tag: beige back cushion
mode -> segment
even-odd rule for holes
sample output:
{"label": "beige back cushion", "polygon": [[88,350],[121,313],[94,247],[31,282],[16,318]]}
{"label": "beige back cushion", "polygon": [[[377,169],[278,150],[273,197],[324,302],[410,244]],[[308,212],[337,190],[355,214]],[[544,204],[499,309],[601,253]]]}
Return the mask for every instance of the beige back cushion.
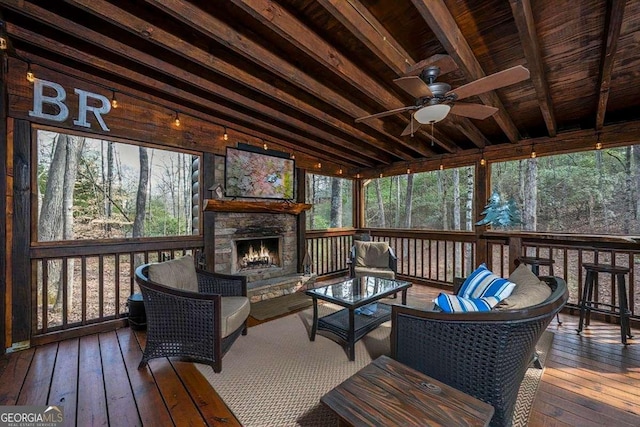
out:
{"label": "beige back cushion", "polygon": [[385,242],[371,242],[355,241],[356,254],[355,265],[358,266],[385,268],[389,268],[389,245]]}
{"label": "beige back cushion", "polygon": [[172,288],[194,292],[198,292],[198,285],[196,272],[193,258],[190,254],[181,258],[159,263],[149,265],[148,272],[148,276],[150,280]]}
{"label": "beige back cushion", "polygon": [[510,296],[499,303],[496,309],[500,310],[513,309],[520,309],[538,304],[546,300],[552,293],[551,289],[546,283],[542,281],[524,264],[520,264],[509,277],[509,281],[515,283],[516,286]]}

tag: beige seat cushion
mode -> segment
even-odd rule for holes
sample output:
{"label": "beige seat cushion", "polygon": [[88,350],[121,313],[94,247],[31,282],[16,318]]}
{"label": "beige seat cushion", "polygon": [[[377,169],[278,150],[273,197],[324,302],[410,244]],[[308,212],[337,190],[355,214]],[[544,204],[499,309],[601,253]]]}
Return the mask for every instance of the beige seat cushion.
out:
{"label": "beige seat cushion", "polygon": [[355,278],[366,276],[375,277],[387,279],[395,279],[395,273],[391,269],[387,268],[382,268],[360,267],[354,267]]}
{"label": "beige seat cushion", "polygon": [[148,270],[148,276],[151,281],[159,283],[166,286],[182,290],[196,292],[198,291],[198,284],[194,261],[192,255],[188,255],[181,258],[154,264],[150,264]]}
{"label": "beige seat cushion", "polygon": [[387,268],[389,267],[389,260],[390,256],[388,243],[384,242],[371,242],[355,241],[354,243],[356,250],[355,267],[364,267]]}
{"label": "beige seat cushion", "polygon": [[243,296],[230,296],[221,298],[222,319],[221,328],[222,336],[223,338],[229,335],[240,327],[248,317],[250,312],[250,302],[248,298]]}
{"label": "beige seat cushion", "polygon": [[529,307],[543,302],[550,296],[552,292],[549,286],[538,278],[526,265],[520,264],[509,277],[509,281],[515,283],[516,286],[510,296],[499,303],[494,309],[498,310],[519,309]]}

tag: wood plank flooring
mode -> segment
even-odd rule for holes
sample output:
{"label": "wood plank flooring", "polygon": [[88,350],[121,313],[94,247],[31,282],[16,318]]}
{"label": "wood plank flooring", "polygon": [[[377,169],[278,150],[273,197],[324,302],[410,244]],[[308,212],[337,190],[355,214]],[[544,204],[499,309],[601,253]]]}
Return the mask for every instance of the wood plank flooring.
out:
{"label": "wood plank flooring", "polygon": [[[124,327],[120,330],[45,345],[0,357],[0,405],[53,404],[64,406],[66,426],[127,426],[144,425],[153,426],[190,425],[235,426],[241,425],[192,363],[161,359],[152,360],[142,371],[137,369],[146,335]],[[579,337],[575,331],[579,318],[561,313],[562,326],[554,319],[549,327],[555,337],[532,411],[529,426],[640,426],[640,329],[631,330],[636,336],[626,348],[620,343],[619,326],[595,321]],[[409,290],[410,297],[427,302],[432,299],[440,290],[415,286]],[[248,336],[238,339],[251,339],[250,328]],[[262,323],[254,320],[249,325]]]}

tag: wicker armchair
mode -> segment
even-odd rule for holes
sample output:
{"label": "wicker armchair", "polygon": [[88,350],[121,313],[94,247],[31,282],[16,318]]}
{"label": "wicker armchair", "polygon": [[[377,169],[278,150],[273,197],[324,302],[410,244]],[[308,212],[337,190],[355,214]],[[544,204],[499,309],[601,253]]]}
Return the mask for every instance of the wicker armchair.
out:
{"label": "wicker armchair", "polygon": [[144,367],[150,359],[161,357],[178,357],[211,365],[215,373],[221,372],[221,362],[223,356],[240,334],[246,335],[247,331],[246,320],[249,314],[249,302],[247,298],[247,290],[246,277],[226,275],[195,269],[198,291],[196,292],[169,287],[149,279],[148,275],[149,263],[137,268],[135,274],[137,282],[142,292],[147,320],[147,331],[146,344],[139,368]]}
{"label": "wicker armchair", "polygon": [[490,426],[510,426],[519,388],[535,349],[535,345],[553,317],[564,305],[569,297],[565,281],[557,277],[540,277],[552,290],[551,295],[542,303],[523,309],[467,313],[448,313],[422,310],[398,305],[392,307],[391,356],[398,361],[494,406],[495,413]]}

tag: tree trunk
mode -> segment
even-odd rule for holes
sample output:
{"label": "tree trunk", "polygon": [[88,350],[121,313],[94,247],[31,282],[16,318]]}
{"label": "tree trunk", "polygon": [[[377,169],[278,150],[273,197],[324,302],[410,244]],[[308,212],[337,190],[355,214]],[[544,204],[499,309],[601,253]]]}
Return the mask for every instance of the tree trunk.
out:
{"label": "tree trunk", "polygon": [[114,146],[114,142],[107,142],[107,166],[106,185],[106,189],[107,197],[105,201],[106,204],[105,209],[105,213],[107,220],[105,227],[107,232],[111,231],[112,204],[113,196],[112,192],[114,172],[113,163],[114,153],[113,155]]}
{"label": "tree trunk", "polygon": [[330,223],[331,228],[338,228],[342,227],[343,204],[342,201],[342,180],[334,177],[331,181],[331,200]]}
{"label": "tree trunk", "polygon": [[447,198],[447,190],[445,180],[444,171],[437,171],[438,183],[438,190],[440,195],[441,203],[442,224],[443,230],[449,230],[448,217],[448,210],[446,196]]}
{"label": "tree trunk", "polygon": [[385,228],[386,226],[386,221],[385,214],[384,205],[381,192],[380,184],[380,180],[378,179],[374,179],[376,193],[379,213],[380,213],[380,227]]}
{"label": "tree trunk", "polygon": [[[66,149],[68,136],[64,134],[59,134],[54,141],[54,153],[50,164],[43,198],[38,221],[38,241],[52,241],[61,240],[63,235],[63,192],[66,157]],[[58,296],[58,291],[61,275],[61,261],[48,261],[47,293],[43,302],[47,307],[51,304],[55,304]]]}
{"label": "tree trunk", "polygon": [[148,196],[148,189],[149,167],[148,155],[147,148],[140,146],[139,149],[140,172],[137,191],[135,217],[132,232],[132,237],[144,237],[144,224],[146,208],[146,204]]}
{"label": "tree trunk", "polygon": [[[453,190],[453,230],[461,230],[461,212],[460,187],[459,189],[460,182],[460,178],[459,169],[456,168],[452,170]],[[454,242],[454,256],[455,260],[460,260],[462,252],[462,242]],[[459,277],[462,273],[458,271],[453,271],[453,274]],[[456,263],[452,266],[456,269]]]}
{"label": "tree trunk", "polygon": [[[465,209],[466,211],[466,230],[470,231],[473,230],[473,213],[474,187],[474,175],[472,167],[467,167],[467,192]],[[465,247],[465,256],[466,262],[464,268],[466,269],[462,272],[462,276],[466,276],[466,273],[470,273],[473,269],[473,249],[471,245],[467,244]]]}
{"label": "tree trunk", "polygon": [[[316,175],[312,173],[310,183],[310,189],[307,190],[307,195],[312,197],[311,198],[311,204],[314,205],[316,204]],[[311,230],[315,229],[315,212],[312,211],[309,216],[309,226]]]}
{"label": "tree trunk", "polygon": [[523,229],[527,231],[536,231],[537,227],[537,165],[537,158],[534,158],[526,160],[526,170],[524,182],[524,192],[523,215]]}
{"label": "tree trunk", "polygon": [[412,213],[413,191],[413,180],[414,174],[408,174],[407,177],[406,202],[405,200],[405,228],[411,228],[412,222]]}
{"label": "tree trunk", "polygon": [[627,146],[625,150],[625,159],[624,163],[625,173],[624,209],[623,218],[623,228],[622,232],[628,236],[631,232],[631,225],[634,214],[634,204],[632,190],[632,183],[631,160],[632,155],[631,146]]}
{"label": "tree trunk", "polygon": [[632,159],[633,157],[632,165],[634,188],[634,195],[633,200],[635,200],[635,206],[634,219],[636,220],[640,219],[640,147],[635,145],[631,147],[632,149]]}
{"label": "tree trunk", "polygon": [[[84,146],[85,138],[73,137],[67,137],[67,146],[65,158],[65,164],[63,190],[63,204],[62,208],[63,218],[63,240],[73,240],[74,236],[73,226],[74,222],[73,214],[74,200],[74,193],[79,161],[82,155],[82,151]],[[73,304],[74,278],[74,259],[69,259],[67,263],[67,307],[71,308]],[[62,306],[64,296],[62,283],[58,283],[56,300],[53,309],[60,310]]]}
{"label": "tree trunk", "polygon": [[[603,167],[603,155],[602,150],[595,150],[596,162],[596,168],[598,176],[597,193],[602,205],[602,216],[604,227],[604,229],[608,229],[609,223],[609,211],[606,196],[605,183],[605,179]],[[596,219],[589,221],[599,222],[596,217]]]}

